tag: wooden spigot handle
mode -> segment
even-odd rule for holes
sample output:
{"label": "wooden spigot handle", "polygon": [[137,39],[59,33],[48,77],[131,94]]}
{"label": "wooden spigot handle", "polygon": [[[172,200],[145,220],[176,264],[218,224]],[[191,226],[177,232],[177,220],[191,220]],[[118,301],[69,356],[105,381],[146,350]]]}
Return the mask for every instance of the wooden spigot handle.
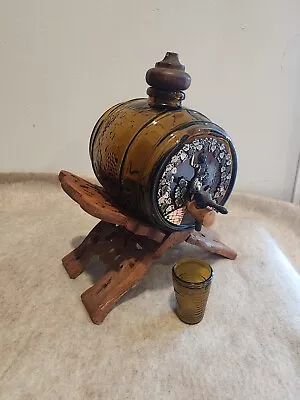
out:
{"label": "wooden spigot handle", "polygon": [[216,216],[216,212],[212,210],[209,208],[197,208],[196,202],[194,200],[187,203],[187,209],[199,223],[200,223],[205,227],[209,228],[208,227],[212,226],[215,221]]}

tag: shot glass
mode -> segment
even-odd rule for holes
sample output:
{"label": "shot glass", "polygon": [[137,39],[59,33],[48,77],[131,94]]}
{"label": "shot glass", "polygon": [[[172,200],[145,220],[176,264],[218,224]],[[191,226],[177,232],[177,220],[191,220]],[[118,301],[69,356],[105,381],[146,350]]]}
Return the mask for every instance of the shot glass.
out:
{"label": "shot glass", "polygon": [[203,319],[209,294],[211,283],[213,279],[213,268],[207,263],[198,259],[187,258],[181,260],[174,265],[172,269],[173,284],[176,298],[176,307],[175,311],[180,320],[188,324],[197,324]]}

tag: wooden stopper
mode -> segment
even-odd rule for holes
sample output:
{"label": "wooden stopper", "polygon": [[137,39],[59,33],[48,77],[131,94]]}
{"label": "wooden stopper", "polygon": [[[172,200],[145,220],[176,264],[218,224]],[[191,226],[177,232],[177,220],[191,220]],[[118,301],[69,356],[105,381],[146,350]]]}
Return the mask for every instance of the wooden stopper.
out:
{"label": "wooden stopper", "polygon": [[176,108],[181,107],[181,103],[185,96],[183,92],[185,90],[191,85],[191,77],[185,70],[185,66],[180,63],[177,53],[167,52],[163,60],[156,63],[154,68],[149,69],[146,74],[146,81],[150,86],[147,91],[149,98],[149,105],[152,107],[163,107]]}

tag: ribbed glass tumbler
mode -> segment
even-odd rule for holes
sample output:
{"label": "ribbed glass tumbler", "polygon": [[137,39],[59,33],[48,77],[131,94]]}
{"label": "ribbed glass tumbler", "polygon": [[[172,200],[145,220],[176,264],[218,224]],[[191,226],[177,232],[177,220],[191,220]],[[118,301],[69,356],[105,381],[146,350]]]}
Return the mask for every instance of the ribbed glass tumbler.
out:
{"label": "ribbed glass tumbler", "polygon": [[175,311],[180,320],[188,324],[197,324],[203,319],[210,290],[211,283],[213,279],[213,268],[207,263],[198,259],[183,259],[174,265],[172,270],[173,282],[176,300],[176,309]]}

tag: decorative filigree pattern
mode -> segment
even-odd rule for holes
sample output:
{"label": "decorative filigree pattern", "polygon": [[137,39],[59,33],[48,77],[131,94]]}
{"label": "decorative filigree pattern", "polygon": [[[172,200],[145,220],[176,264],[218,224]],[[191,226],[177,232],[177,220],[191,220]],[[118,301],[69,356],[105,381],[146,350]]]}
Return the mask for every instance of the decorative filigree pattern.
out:
{"label": "decorative filigree pattern", "polygon": [[[224,141],[213,136],[196,138],[191,143],[187,143],[174,155],[171,158],[160,178],[157,193],[157,201],[160,212],[167,221],[177,225],[181,225],[184,215],[182,210],[186,210],[184,206],[192,191],[199,190],[205,185],[209,184],[212,197],[219,204],[225,195],[231,180],[232,172],[232,158],[229,146],[224,143]],[[179,172],[180,166],[185,163],[195,170],[193,171],[198,171],[192,187],[190,187],[190,177],[184,176]],[[177,209],[181,211],[176,213]]]}

